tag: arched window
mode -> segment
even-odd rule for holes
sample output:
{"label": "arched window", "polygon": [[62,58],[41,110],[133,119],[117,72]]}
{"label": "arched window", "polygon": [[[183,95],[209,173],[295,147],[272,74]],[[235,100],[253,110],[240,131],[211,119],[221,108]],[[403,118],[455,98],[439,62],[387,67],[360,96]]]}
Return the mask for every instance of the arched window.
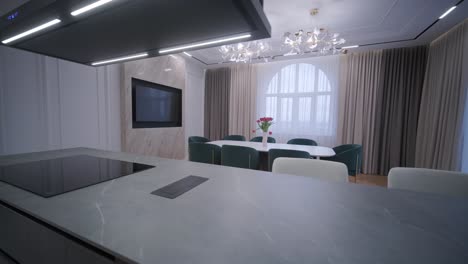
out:
{"label": "arched window", "polygon": [[292,64],[284,67],[272,77],[265,94],[265,114],[274,118],[275,122],[275,128],[281,132],[287,132],[287,130],[294,129],[300,131],[304,135],[311,135],[324,136],[329,135],[334,132],[330,114],[333,113],[332,91],[332,87],[328,78],[322,70],[312,64],[302,63],[297,64]]}

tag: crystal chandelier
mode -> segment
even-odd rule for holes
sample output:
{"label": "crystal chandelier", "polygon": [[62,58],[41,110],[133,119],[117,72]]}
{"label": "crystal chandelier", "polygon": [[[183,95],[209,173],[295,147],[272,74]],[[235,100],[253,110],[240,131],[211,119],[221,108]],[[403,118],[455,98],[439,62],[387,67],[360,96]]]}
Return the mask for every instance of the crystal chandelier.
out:
{"label": "crystal chandelier", "polygon": [[303,30],[299,30],[299,31],[293,34],[287,31],[284,35],[283,46],[288,52],[284,56],[293,55],[301,55],[305,53],[318,52],[322,55],[330,53],[334,54],[338,51],[337,46],[345,43],[345,39],[339,37],[339,33],[331,33],[327,30],[323,28],[316,28],[311,32],[307,32],[305,35]]}
{"label": "crystal chandelier", "polygon": [[231,45],[224,45],[219,48],[220,53],[221,52],[223,60],[228,60],[232,62],[237,62],[250,63],[253,58],[262,58],[262,54],[270,50],[271,48],[269,44],[265,42],[261,41],[251,41],[253,42],[248,42],[235,44]]}

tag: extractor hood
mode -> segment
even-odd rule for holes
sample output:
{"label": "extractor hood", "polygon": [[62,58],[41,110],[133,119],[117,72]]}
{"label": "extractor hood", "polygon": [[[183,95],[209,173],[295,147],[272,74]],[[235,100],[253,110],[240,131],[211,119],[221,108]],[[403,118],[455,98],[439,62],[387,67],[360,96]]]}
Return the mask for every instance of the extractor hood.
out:
{"label": "extractor hood", "polygon": [[248,41],[270,37],[271,29],[263,10],[262,1],[258,0],[33,0],[4,15],[0,23],[0,41],[4,45],[88,65],[102,65],[127,60],[164,55],[243,41]]}

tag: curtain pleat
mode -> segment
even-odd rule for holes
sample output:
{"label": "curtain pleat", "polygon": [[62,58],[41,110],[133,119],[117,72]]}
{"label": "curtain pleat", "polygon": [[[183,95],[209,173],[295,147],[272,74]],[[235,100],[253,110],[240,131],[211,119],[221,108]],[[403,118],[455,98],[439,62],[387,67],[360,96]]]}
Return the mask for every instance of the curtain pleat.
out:
{"label": "curtain pleat", "polygon": [[420,101],[424,78],[427,54],[427,49],[424,45],[419,47],[393,49],[383,50],[383,62],[384,75],[382,103],[381,108],[380,144],[378,154],[379,164],[378,169],[378,173],[386,176],[392,167],[415,167],[415,147]]}
{"label": "curtain pleat", "polygon": [[363,145],[362,169],[363,173],[386,175],[391,168],[400,166],[409,167],[415,166],[415,146],[421,93],[424,78],[427,53],[427,47],[413,47],[349,54],[342,59],[340,114],[338,137],[343,144],[359,144]]}
{"label": "curtain pleat", "polygon": [[338,141],[344,144],[361,144],[363,147],[362,171],[367,174],[377,173],[378,169],[379,133],[380,123],[380,108],[382,97],[382,86],[383,81],[382,60],[382,51],[373,51],[369,52],[352,54],[342,57],[341,68],[340,94],[341,92],[339,115]]}
{"label": "curtain pleat", "polygon": [[462,83],[463,77],[463,58],[466,57],[465,40],[468,33],[468,20],[462,23],[430,44],[430,48],[422,95],[420,113],[417,132],[415,165],[419,167],[448,170],[461,170],[463,115],[465,108],[468,87]]}
{"label": "curtain pleat", "polygon": [[248,140],[252,135],[251,130],[256,127],[255,123],[256,117],[256,98],[257,94],[256,85],[256,69],[255,65],[247,64],[240,64],[231,68],[230,96],[229,109],[229,134],[244,135]]}
{"label": "curtain pleat", "polygon": [[229,120],[229,108],[230,88],[231,72],[229,68],[222,68],[218,69],[210,69],[206,71],[205,80],[205,105],[204,132],[206,137],[212,140],[217,140],[221,139],[228,134]]}

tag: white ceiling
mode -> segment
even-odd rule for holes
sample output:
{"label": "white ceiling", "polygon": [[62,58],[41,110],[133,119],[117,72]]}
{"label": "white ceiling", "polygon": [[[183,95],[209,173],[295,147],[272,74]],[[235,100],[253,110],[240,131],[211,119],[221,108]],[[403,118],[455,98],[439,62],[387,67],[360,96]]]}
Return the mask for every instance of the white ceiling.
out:
{"label": "white ceiling", "polygon": [[[264,9],[272,27],[272,38],[268,41],[272,43],[273,51],[265,55],[278,55],[286,52],[280,50],[281,45],[280,41],[285,31],[294,32],[300,29],[309,30],[314,28],[314,26],[327,28],[330,32],[337,32],[347,41],[344,46],[377,43],[401,40],[412,39],[433,23],[443,13],[449,8],[459,2],[459,0],[264,0]],[[468,0],[459,5],[449,16],[437,23],[416,40],[364,47],[352,51],[368,49],[376,49],[419,45],[428,43],[464,19],[468,17]],[[217,47],[190,52],[197,58],[208,64],[216,64],[223,61]],[[310,10],[314,8],[319,8],[319,14],[311,17]]]}
{"label": "white ceiling", "polygon": [[[433,23],[444,12],[450,7],[459,2],[459,0],[264,0],[264,9],[272,27],[272,38],[268,40],[273,45],[273,51],[266,55],[272,56],[282,54],[280,40],[285,31],[295,32],[300,29],[309,30],[315,27],[324,27],[333,32],[340,33],[347,41],[345,46],[357,44],[361,45],[366,44],[412,39]],[[357,51],[372,49],[389,48],[427,44],[458,23],[468,17],[468,0],[462,3],[448,16],[434,25],[421,36],[415,40],[367,46],[352,50]],[[210,48],[190,52],[197,58],[207,64],[217,64],[223,61],[217,48]],[[24,0],[0,0],[0,16],[28,1]],[[314,8],[319,8],[319,14],[311,17],[310,10]]]}

